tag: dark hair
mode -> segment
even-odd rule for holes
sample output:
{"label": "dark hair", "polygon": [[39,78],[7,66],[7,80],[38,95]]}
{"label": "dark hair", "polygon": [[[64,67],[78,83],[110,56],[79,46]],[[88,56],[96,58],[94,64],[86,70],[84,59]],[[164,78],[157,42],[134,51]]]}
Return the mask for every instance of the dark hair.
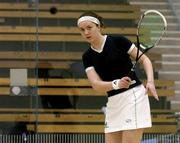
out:
{"label": "dark hair", "polygon": [[94,12],[90,11],[86,11],[88,12],[84,12],[84,13],[80,15],[78,19],[84,16],[91,16],[97,18],[100,22],[100,27],[104,27],[104,25],[103,18]]}

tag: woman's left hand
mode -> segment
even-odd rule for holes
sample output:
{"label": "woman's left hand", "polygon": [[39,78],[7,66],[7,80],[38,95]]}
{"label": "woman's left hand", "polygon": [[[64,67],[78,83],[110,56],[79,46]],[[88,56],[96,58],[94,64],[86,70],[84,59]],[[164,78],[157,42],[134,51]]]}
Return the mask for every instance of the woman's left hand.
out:
{"label": "woman's left hand", "polygon": [[148,92],[152,93],[150,94],[153,95],[156,100],[159,101],[159,100],[156,89],[155,88],[154,82],[147,82],[146,85],[146,92],[150,91]]}

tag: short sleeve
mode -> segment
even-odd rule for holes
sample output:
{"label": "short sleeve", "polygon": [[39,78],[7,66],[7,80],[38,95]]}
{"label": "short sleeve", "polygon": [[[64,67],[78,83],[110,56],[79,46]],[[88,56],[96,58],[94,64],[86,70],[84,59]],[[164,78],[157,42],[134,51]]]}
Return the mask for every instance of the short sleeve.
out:
{"label": "short sleeve", "polygon": [[131,50],[135,47],[134,42],[133,44],[130,40],[123,36],[118,36],[116,39],[116,45],[117,43],[118,47],[122,47],[122,48],[121,51],[122,49],[125,53],[129,53],[131,51],[133,51]]}

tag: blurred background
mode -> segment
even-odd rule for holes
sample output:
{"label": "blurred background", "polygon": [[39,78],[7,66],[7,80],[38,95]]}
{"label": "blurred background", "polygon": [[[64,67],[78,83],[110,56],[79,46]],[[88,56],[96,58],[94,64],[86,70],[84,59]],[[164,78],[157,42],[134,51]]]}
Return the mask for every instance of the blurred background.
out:
{"label": "blurred background", "polygon": [[[146,130],[141,143],[160,143],[177,143],[180,139],[179,131],[180,89],[180,0],[148,0],[144,1],[138,0],[71,0],[0,0],[0,142],[5,143],[21,143],[25,142],[34,143],[95,143],[93,142],[105,143],[103,134],[104,122],[104,115],[103,111],[107,98],[105,93],[98,93],[93,91],[87,79],[82,63],[81,55],[88,48],[88,44],[84,42],[77,27],[77,18],[85,11],[94,11],[104,18],[104,22],[106,26],[103,33],[113,35],[122,34],[136,44],[136,28],[138,20],[143,12],[150,9],[154,9],[158,10],[164,14],[168,23],[168,28],[166,33],[159,45],[147,54],[153,63],[156,87],[160,98],[159,102],[155,101],[151,96],[149,96],[152,112],[153,127]],[[146,78],[141,66],[136,69],[137,74],[144,83]]]}

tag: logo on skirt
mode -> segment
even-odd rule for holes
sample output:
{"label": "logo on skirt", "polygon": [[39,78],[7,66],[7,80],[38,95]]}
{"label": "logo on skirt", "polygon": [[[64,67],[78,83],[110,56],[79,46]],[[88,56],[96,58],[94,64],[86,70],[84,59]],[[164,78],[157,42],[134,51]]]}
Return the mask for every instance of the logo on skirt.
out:
{"label": "logo on skirt", "polygon": [[125,122],[127,123],[131,123],[133,121],[130,119],[126,119]]}

